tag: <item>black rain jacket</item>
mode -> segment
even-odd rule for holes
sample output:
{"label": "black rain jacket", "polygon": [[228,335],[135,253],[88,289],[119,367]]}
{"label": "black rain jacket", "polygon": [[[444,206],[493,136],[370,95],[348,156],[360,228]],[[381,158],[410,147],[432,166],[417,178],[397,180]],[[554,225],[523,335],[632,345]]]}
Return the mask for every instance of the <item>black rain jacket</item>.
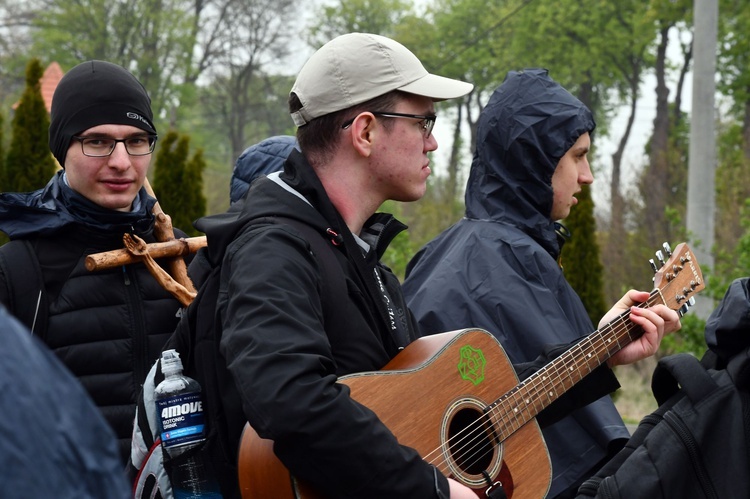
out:
{"label": "black rain jacket", "polygon": [[129,495],[129,489],[117,451],[115,436],[82,387],[56,357],[0,305],[0,330],[2,334],[2,347],[0,351],[0,406],[3,416],[0,420],[0,498],[111,499],[126,499]]}
{"label": "black rain jacket", "polygon": [[[592,131],[595,126],[591,113],[581,102],[552,80],[545,70],[533,69],[520,72],[510,72],[501,86],[495,91],[479,119],[476,148],[465,196],[466,208],[465,217],[425,246],[408,265],[404,288],[408,305],[418,320],[422,333],[428,334],[468,327],[480,327],[494,333],[514,363],[534,360],[547,345],[572,342],[594,330],[583,304],[566,280],[557,261],[560,251],[554,223],[550,218],[553,196],[551,180],[558,161],[583,133]],[[629,434],[610,397],[606,396],[542,431],[552,459],[554,476],[550,493],[552,497],[584,478],[608,453],[620,447]],[[586,262],[569,262],[569,265],[586,265]]]}

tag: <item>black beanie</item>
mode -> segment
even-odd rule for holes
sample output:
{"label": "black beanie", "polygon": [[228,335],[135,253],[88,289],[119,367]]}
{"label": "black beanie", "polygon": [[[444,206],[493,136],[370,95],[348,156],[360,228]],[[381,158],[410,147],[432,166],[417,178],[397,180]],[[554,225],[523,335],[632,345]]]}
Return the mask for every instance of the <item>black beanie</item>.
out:
{"label": "black beanie", "polygon": [[118,65],[103,61],[94,60],[79,64],[64,75],[57,86],[52,99],[49,138],[50,149],[61,166],[65,167],[65,160],[72,136],[92,127],[105,124],[131,125],[156,135],[150,99],[143,85],[129,72]]}

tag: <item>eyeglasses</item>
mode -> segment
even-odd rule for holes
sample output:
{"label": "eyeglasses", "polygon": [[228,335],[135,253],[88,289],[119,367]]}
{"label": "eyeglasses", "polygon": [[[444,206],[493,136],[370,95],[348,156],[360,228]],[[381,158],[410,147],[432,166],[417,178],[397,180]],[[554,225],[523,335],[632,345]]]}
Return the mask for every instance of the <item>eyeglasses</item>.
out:
{"label": "eyeglasses", "polygon": [[[399,113],[373,111],[371,114],[382,117],[391,118],[404,118],[417,119],[422,121],[421,127],[425,139],[430,137],[436,121],[437,115],[419,115]],[[356,117],[349,120],[342,125],[342,129],[348,128],[353,122]]]}
{"label": "eyeglasses", "polygon": [[117,139],[106,137],[95,137],[73,136],[72,138],[79,141],[81,144],[83,155],[90,157],[105,157],[110,156],[119,142],[123,143],[128,154],[132,156],[143,156],[151,154],[154,150],[157,137],[156,135],[140,135],[122,139]]}

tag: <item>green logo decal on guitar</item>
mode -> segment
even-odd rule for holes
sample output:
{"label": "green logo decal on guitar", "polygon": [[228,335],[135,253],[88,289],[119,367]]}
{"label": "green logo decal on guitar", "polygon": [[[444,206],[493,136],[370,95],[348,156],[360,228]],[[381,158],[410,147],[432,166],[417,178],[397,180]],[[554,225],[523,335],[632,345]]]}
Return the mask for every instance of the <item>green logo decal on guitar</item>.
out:
{"label": "green logo decal on guitar", "polygon": [[486,363],[485,357],[480,349],[476,349],[468,345],[464,345],[460,351],[460,360],[458,366],[458,370],[462,378],[462,379],[470,381],[475,385],[480,384],[484,379],[484,370]]}

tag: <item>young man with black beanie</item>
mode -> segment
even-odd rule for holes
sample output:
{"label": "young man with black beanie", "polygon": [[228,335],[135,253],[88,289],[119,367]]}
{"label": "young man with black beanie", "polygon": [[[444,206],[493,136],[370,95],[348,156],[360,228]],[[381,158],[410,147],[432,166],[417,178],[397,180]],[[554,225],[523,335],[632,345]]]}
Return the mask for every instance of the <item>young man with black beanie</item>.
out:
{"label": "young man with black beanie", "polygon": [[123,234],[136,234],[147,242],[154,242],[154,200],[143,187],[157,137],[148,92],[130,72],[115,64],[102,61],[87,61],[71,69],[61,80],[53,95],[50,130],[50,149],[62,167],[43,189],[28,193],[0,193],[0,228],[12,241],[0,248],[0,300],[55,352],[86,389],[118,436],[124,466],[128,457],[136,397],[147,372],[177,322],[181,304],[157,283],[141,263],[91,273],[83,265],[88,254],[123,248]]}

